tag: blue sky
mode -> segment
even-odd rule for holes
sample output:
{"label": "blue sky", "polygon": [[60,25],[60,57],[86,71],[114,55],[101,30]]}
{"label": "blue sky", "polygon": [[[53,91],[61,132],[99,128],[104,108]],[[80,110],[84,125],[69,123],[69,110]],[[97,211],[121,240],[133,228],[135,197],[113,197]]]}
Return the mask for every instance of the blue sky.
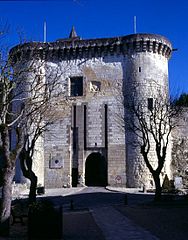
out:
{"label": "blue sky", "polygon": [[43,25],[45,20],[47,23],[47,41],[54,41],[59,38],[64,38],[68,36],[73,24],[79,36],[85,39],[90,38],[111,37],[131,34],[134,32],[133,21],[135,15],[137,18],[137,33],[152,33],[164,35],[172,42],[173,47],[179,50],[174,52],[169,63],[169,76],[171,92],[175,93],[188,92],[188,0],[160,0],[156,1],[148,0],[98,0],[80,0],[36,1],[0,1],[0,23],[8,22],[10,26],[9,42],[12,46],[19,43],[18,32],[28,40],[39,41],[43,41]]}

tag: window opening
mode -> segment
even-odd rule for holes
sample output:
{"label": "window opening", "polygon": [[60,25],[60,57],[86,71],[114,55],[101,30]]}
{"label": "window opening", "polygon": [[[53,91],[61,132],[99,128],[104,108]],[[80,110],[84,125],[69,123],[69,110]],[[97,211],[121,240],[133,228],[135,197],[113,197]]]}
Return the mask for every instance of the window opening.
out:
{"label": "window opening", "polygon": [[90,84],[90,92],[99,92],[101,89],[101,82],[97,81],[91,81]]}
{"label": "window opening", "polygon": [[85,104],[84,106],[84,147],[85,151],[87,147],[87,108]]}
{"label": "window opening", "polygon": [[83,96],[83,77],[71,77],[70,80],[70,96]]}
{"label": "window opening", "polygon": [[153,109],[153,98],[148,98],[148,108],[151,112]]}

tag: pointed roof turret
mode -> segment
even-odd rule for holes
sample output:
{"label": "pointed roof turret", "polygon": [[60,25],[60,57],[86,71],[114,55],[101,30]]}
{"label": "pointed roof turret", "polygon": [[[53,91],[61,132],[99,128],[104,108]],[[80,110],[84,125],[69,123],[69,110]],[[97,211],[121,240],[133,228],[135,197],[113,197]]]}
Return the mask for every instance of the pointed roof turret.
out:
{"label": "pointed roof turret", "polygon": [[75,27],[73,25],[70,33],[69,38],[77,38],[78,37],[76,31],[75,32]]}
{"label": "pointed roof turret", "polygon": [[73,25],[72,28],[68,38],[63,38],[55,40],[58,42],[62,42],[64,41],[73,42],[78,40],[82,40],[81,37],[78,36],[75,30],[75,28]]}
{"label": "pointed roof turret", "polygon": [[70,39],[80,39],[80,38],[77,34],[75,30],[75,28],[73,25],[70,33],[69,38]]}

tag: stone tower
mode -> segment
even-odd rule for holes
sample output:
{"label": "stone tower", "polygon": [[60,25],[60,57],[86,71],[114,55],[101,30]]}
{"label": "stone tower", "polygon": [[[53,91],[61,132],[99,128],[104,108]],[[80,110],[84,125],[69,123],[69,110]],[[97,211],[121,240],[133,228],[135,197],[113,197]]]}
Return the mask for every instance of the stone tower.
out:
{"label": "stone tower", "polygon": [[[125,97],[124,92],[126,92],[137,100],[141,98],[150,99],[157,95],[157,89],[162,88],[166,95],[168,92],[168,60],[172,50],[170,42],[165,38],[159,35],[149,34],[137,34],[120,37],[82,40],[73,29],[68,39],[60,39],[54,42],[42,43],[37,42],[27,43],[17,46],[10,51],[15,63],[15,69],[19,67],[17,62],[34,59],[36,65],[45,60],[45,67],[42,72],[43,76],[48,82],[53,75],[57,77],[57,71],[59,74],[59,85],[57,91],[62,91],[62,96],[67,98],[70,104],[65,113],[64,108],[57,104],[61,102],[60,98],[56,99],[56,103],[53,107],[58,109],[58,117],[49,130],[45,134],[44,138],[39,141],[36,153],[36,163],[40,183],[48,188],[68,186],[89,185],[105,185],[135,187],[140,187],[147,171],[145,167],[141,156],[137,149],[130,146],[128,141],[133,137],[126,133],[126,129],[121,128],[116,116],[124,116],[124,109],[117,99]],[[30,80],[30,72],[25,78]],[[51,69],[51,73],[47,74],[49,69]],[[116,91],[117,85],[120,90]]]}
{"label": "stone tower", "polygon": [[[166,100],[165,96],[168,96],[168,61],[170,57],[172,48],[171,43],[165,38],[159,35],[149,34],[134,34],[126,37],[126,45],[125,43],[126,54],[124,74],[124,86],[126,99],[133,99],[136,104],[140,103],[147,106],[152,105],[154,100],[158,98]],[[127,185],[130,187],[140,187],[141,183],[144,183],[149,188],[153,186],[149,183],[153,180],[146,167],[142,157],[140,153],[140,148],[133,145],[132,142],[136,138],[135,134],[131,133],[128,130],[126,133],[126,160]],[[155,145],[153,145],[153,150],[150,151],[150,158],[155,163],[157,157],[155,153]],[[165,169],[166,173],[171,174],[169,173],[170,149],[166,161],[167,169]]]}

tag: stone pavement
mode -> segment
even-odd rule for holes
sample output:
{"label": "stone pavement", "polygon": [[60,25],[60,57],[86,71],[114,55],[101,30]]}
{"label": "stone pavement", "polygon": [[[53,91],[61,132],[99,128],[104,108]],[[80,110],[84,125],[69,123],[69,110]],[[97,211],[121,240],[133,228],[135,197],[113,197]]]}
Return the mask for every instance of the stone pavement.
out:
{"label": "stone pavement", "polygon": [[[158,238],[154,236],[149,232],[137,225],[132,221],[113,207],[109,205],[107,206],[94,207],[88,210],[77,212],[63,212],[63,231],[64,235],[63,240],[125,240],[157,240]],[[83,190],[85,188],[80,188],[58,189],[47,189],[44,195],[41,195],[41,197],[56,196],[65,196],[69,195],[76,194]],[[134,190],[124,189],[110,189],[108,190],[115,191],[131,192]],[[24,194],[26,197],[27,193]]]}
{"label": "stone pavement", "polygon": [[[158,238],[153,235],[148,231],[135,224],[135,223],[122,214],[112,206],[102,206],[104,207],[92,208],[88,213],[87,211],[71,213],[64,213],[64,233],[68,234],[64,236],[66,240],[70,239],[75,240],[103,240],[101,239],[110,240],[158,240]],[[139,191],[135,189],[113,189],[108,190],[115,191],[120,191],[132,193],[134,190],[134,194]],[[84,188],[79,189],[72,189],[71,193],[77,193]],[[64,190],[64,194],[69,195],[68,191]],[[68,230],[68,225],[71,227]]]}
{"label": "stone pavement", "polygon": [[149,232],[147,231],[135,224],[129,219],[111,206],[106,206],[108,207],[97,208],[93,209],[92,214],[95,220],[95,221],[102,231],[104,236],[106,240],[157,240],[158,238],[154,236]]}
{"label": "stone pavement", "polygon": [[96,223],[90,211],[86,210],[84,211],[80,211],[64,212],[63,215],[63,240],[104,240],[104,238],[103,234],[101,230]]}
{"label": "stone pavement", "polygon": [[89,211],[73,212],[65,212],[63,216],[63,232],[64,240],[124,240],[158,240],[158,238],[153,235],[149,232],[137,225],[132,221],[118,211],[112,206],[105,207],[101,207],[95,208]]}

